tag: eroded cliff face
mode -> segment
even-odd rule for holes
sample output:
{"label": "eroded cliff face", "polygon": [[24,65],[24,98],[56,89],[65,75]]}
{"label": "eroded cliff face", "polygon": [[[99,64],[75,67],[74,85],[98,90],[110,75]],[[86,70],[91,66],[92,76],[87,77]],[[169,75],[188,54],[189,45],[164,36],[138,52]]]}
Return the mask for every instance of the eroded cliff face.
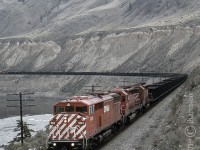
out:
{"label": "eroded cliff face", "polygon": [[0,37],[21,36],[21,37],[25,36],[32,37],[48,36],[61,37],[67,35],[69,36],[82,33],[87,33],[95,31],[107,31],[112,30],[138,27],[153,26],[178,25],[187,26],[196,26],[200,24],[199,20],[200,16],[199,9],[200,4],[199,0],[189,0],[191,1],[183,0],[135,0],[0,0]]}
{"label": "eroded cliff face", "polygon": [[[187,73],[192,71],[195,67],[199,65],[200,59],[200,53],[199,49],[200,43],[200,27],[189,28],[191,27],[167,26],[169,27],[156,27],[127,30],[121,30],[113,32],[95,32],[88,34],[84,34],[77,36],[70,37],[48,41],[41,41],[30,39],[17,38],[7,39],[2,39],[0,44],[1,62],[0,67],[2,71],[105,71],[128,72],[174,72]],[[73,90],[73,93],[80,92],[84,85],[95,83],[95,77],[62,77],[46,77],[36,76],[34,77],[24,78],[20,87],[24,86],[24,90],[30,81],[33,89],[39,92],[45,92],[52,91],[55,95],[61,92],[71,93]],[[80,88],[65,88],[72,85]],[[3,75],[0,79],[4,80]],[[5,87],[1,87],[1,89],[5,89]],[[16,80],[14,77],[13,82]]]}

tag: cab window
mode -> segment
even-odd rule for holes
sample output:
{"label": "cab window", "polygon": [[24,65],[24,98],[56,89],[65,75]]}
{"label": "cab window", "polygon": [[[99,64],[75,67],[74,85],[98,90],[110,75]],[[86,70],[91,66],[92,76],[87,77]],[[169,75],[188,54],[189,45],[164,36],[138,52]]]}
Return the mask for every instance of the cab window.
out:
{"label": "cab window", "polygon": [[64,111],[64,107],[60,106],[55,106],[54,110],[55,108],[55,113],[65,112]]}
{"label": "cab window", "polygon": [[80,112],[83,113],[87,112],[87,107],[85,106],[81,107],[76,107],[76,112]]}
{"label": "cab window", "polygon": [[66,106],[65,109],[66,112],[74,112],[74,106]]}

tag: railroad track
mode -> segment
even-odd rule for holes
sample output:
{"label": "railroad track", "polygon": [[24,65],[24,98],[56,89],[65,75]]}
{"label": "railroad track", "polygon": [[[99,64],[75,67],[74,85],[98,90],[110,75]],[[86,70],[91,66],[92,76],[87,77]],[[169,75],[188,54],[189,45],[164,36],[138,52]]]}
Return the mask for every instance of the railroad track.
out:
{"label": "railroad track", "polygon": [[148,85],[148,87],[150,91],[152,94],[153,101],[155,101],[169,93],[171,91],[178,86],[187,80],[188,76],[187,74],[168,73],[151,73],[153,72],[147,73],[131,73],[113,72],[52,72],[44,72],[38,71],[34,72],[22,71],[2,71],[1,73],[0,71],[0,75],[45,75],[49,76],[54,75],[60,75],[64,76],[68,75],[79,76],[116,76],[141,77],[165,77],[169,79],[166,79],[161,82],[152,84],[153,85]]}
{"label": "railroad track", "polygon": [[168,73],[129,73],[113,72],[44,72],[38,71],[34,72],[30,72],[22,71],[24,72],[12,71],[2,71],[1,73],[0,71],[0,75],[79,75],[96,76],[133,76],[150,77],[176,77],[182,75],[187,75],[185,74]]}
{"label": "railroad track", "polygon": [[187,74],[168,73],[151,73],[153,72],[147,73],[131,73],[113,72],[53,72],[55,71],[49,72],[44,72],[38,71],[34,72],[26,71],[2,71],[1,73],[0,71],[0,75],[33,75],[44,75],[48,76],[57,75],[67,76],[65,75],[80,76],[119,76],[138,77],[164,77],[168,78],[160,82],[152,84],[153,85],[148,85],[149,92],[152,94],[152,101],[156,101],[157,100],[168,94],[181,84],[185,82],[187,80],[188,76]]}

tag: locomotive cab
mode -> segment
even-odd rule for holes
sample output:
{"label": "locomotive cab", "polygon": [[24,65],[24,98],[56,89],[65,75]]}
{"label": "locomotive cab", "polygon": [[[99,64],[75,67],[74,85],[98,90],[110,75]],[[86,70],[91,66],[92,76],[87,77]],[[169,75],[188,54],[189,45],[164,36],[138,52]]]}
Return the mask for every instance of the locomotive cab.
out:
{"label": "locomotive cab", "polygon": [[112,90],[113,93],[116,93],[120,95],[121,106],[123,115],[126,116],[130,116],[135,113],[139,112],[148,105],[148,89],[141,85],[137,85],[137,84],[133,86],[130,86],[118,87]]}
{"label": "locomotive cab", "polygon": [[66,100],[58,103],[54,105],[54,117],[50,120],[50,124],[49,128],[50,128],[49,134],[48,149],[80,149],[85,146],[83,145],[85,144],[84,137],[86,137],[86,126],[88,110],[89,110],[87,105],[83,103],[79,100],[72,100],[66,101]]}

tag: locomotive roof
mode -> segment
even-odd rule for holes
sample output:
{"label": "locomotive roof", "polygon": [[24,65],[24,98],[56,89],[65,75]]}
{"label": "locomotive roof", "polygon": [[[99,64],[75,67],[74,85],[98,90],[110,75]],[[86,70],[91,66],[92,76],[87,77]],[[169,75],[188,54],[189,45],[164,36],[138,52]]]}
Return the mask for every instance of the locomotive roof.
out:
{"label": "locomotive roof", "polygon": [[71,98],[67,100],[64,100],[58,103],[82,103],[86,105],[92,105],[103,102],[109,100],[113,98],[111,95],[106,95],[96,96],[91,95],[87,96],[74,96]]}

